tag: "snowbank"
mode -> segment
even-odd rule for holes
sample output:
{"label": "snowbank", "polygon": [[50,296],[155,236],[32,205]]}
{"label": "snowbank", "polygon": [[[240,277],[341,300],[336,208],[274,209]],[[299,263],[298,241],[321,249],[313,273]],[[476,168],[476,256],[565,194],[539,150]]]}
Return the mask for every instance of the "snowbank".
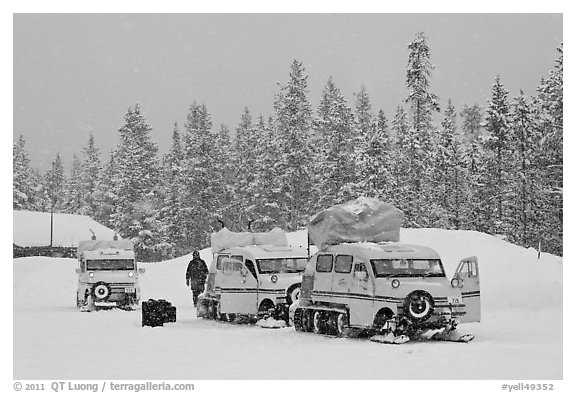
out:
{"label": "snowbank", "polygon": [[[136,379],[140,380],[271,379],[463,379],[547,380],[562,378],[562,258],[544,254],[539,261],[534,250],[526,250],[482,233],[429,229],[413,229],[401,231],[401,241],[433,246],[445,260],[447,271],[452,272],[460,258],[474,254],[479,257],[483,303],[483,321],[478,324],[463,324],[460,328],[477,336],[470,344],[412,342],[397,346],[374,343],[364,339],[338,339],[297,332],[292,328],[269,329],[197,319],[191,293],[185,284],[185,273],[190,255],[158,263],[138,264],[147,269],[142,279],[142,299],[167,299],[177,307],[177,322],[163,327],[141,327],[141,311],[130,312],[119,310],[80,313],[75,306],[76,284],[75,259],[35,257],[15,259],[13,263],[14,275],[14,355],[13,378],[18,379]],[[210,249],[200,250],[201,257],[209,264],[212,257]]]}
{"label": "snowbank", "polygon": [[[58,213],[53,213],[53,246],[62,247],[76,247],[79,241],[91,239],[92,234],[90,230],[93,230],[98,240],[112,240],[115,232],[112,230],[98,223],[88,216]],[[13,210],[13,243],[19,246],[25,247],[34,246],[46,246],[50,245],[50,213],[18,210]]]}

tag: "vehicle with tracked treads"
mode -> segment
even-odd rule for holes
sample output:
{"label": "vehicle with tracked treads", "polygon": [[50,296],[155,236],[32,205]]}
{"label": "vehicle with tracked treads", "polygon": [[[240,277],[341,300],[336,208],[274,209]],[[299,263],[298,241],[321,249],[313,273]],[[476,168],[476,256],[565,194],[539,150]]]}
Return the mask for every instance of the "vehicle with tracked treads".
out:
{"label": "vehicle with tracked treads", "polygon": [[140,298],[139,276],[146,270],[137,267],[133,245],[130,240],[92,240],[79,242],[77,253],[79,266],[76,270],[78,276],[77,305],[81,311],[89,311],[96,308],[113,307],[119,307],[133,310],[139,306]]}
{"label": "vehicle with tracked treads", "polygon": [[461,322],[480,321],[480,296],[478,263],[475,257],[462,260],[453,279],[448,281],[440,257],[434,250],[423,246],[394,243],[348,243],[331,246],[313,256],[307,266],[303,276],[299,304],[295,310],[294,323],[297,330],[343,336],[368,330],[377,335],[394,334],[387,339],[393,341],[400,336],[414,337],[426,330],[446,329],[446,333],[451,332],[451,337],[465,340],[470,337],[455,336],[451,331]]}
{"label": "vehicle with tracked treads", "polygon": [[[402,343],[411,339],[424,338],[455,341],[470,341],[474,336],[460,333],[456,328],[460,322],[479,322],[481,317],[478,261],[476,257],[465,258],[461,261],[452,279],[447,278],[440,256],[431,248],[398,242],[402,213],[392,205],[368,198],[360,198],[343,205],[336,205],[311,218],[308,228],[311,237],[320,249],[309,261],[302,278],[302,287],[299,302],[293,308],[295,329],[301,331],[343,336],[367,333],[373,341],[389,343]],[[426,337],[428,332],[434,335]]]}
{"label": "vehicle with tracked treads", "polygon": [[[270,317],[280,320],[288,320],[288,307],[299,298],[302,273],[306,267],[307,259],[307,249],[287,245],[285,233],[277,228],[273,234],[265,233],[255,239],[250,233],[241,234],[226,232],[220,244],[229,245],[238,244],[238,246],[222,248],[212,238],[213,259],[209,267],[206,290],[198,297],[197,310],[198,317],[230,321],[243,317],[249,320]],[[271,244],[255,244],[257,243],[273,243]]]}

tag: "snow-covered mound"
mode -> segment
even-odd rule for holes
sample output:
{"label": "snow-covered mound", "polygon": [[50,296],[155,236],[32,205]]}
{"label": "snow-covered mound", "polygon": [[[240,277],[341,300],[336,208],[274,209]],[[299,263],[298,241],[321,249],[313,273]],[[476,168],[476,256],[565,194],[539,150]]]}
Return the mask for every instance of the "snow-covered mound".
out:
{"label": "snow-covered mound", "polygon": [[483,308],[492,309],[506,309],[519,307],[533,309],[539,309],[562,305],[562,258],[550,254],[542,253],[539,260],[537,250],[531,249],[526,249],[489,235],[473,231],[454,231],[438,229],[401,229],[401,241],[428,246],[434,249],[440,254],[448,277],[452,277],[460,259],[474,255],[478,257]]}
{"label": "snow-covered mound", "polygon": [[[14,259],[14,379],[184,379],[504,379],[508,380],[539,379],[562,379],[562,258],[545,254],[538,260],[535,250],[526,250],[482,233],[428,229],[408,229],[401,232],[401,241],[432,246],[445,260],[447,274],[451,276],[460,258],[477,255],[480,262],[483,322],[477,324],[463,324],[460,329],[476,335],[476,339],[469,344],[428,342],[424,343],[411,342],[397,346],[376,343],[363,339],[336,339],[298,332],[294,328],[266,329],[251,325],[240,325],[197,319],[191,293],[185,284],[185,271],[191,255],[157,263],[139,264],[147,270],[141,279],[142,299],[167,299],[177,307],[177,322],[154,328],[141,326],[141,313],[116,310],[81,313],[75,307],[77,280],[75,259],[34,257]],[[200,252],[201,258],[210,263],[212,256],[209,248]],[[289,241],[306,236],[288,234]],[[351,372],[350,364],[362,365]]]}
{"label": "snow-covered mound", "polygon": [[[72,214],[58,213],[53,213],[52,245],[56,246],[67,247],[76,247],[81,240],[89,240],[92,235],[91,231],[93,231],[99,240],[112,240],[115,232],[90,218],[89,216]],[[30,246],[46,246],[50,245],[50,225],[51,217],[50,213],[18,210],[13,210],[13,243],[19,246],[25,247]]]}

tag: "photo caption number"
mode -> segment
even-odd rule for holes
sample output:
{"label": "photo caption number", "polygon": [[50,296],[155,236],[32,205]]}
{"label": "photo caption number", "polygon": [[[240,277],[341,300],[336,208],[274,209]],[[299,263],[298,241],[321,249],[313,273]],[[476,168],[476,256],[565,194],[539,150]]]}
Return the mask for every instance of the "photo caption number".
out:
{"label": "photo caption number", "polygon": [[37,383],[33,384],[25,384],[25,390],[28,391],[41,391],[45,390],[44,384],[40,383]]}

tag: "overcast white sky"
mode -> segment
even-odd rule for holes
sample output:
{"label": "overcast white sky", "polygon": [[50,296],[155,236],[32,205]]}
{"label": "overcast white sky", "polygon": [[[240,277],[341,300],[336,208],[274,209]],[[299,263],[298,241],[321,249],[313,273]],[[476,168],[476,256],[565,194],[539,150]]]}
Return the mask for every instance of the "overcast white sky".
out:
{"label": "overcast white sky", "polygon": [[14,106],[13,138],[24,135],[33,165],[44,170],[59,151],[69,171],[73,153],[81,153],[91,131],[104,156],[118,142],[117,131],[129,106],[138,102],[153,129],[152,136],[163,154],[169,146],[173,124],[177,120],[182,129],[189,106],[194,100],[205,103],[212,116],[214,130],[224,123],[234,129],[246,105],[254,115],[273,116],[273,96],[278,90],[277,83],[287,81],[290,63],[294,58],[303,62],[309,77],[309,99],[315,111],[323,88],[330,75],[352,105],[355,93],[363,83],[370,94],[374,110],[383,109],[389,119],[407,94],[404,84],[409,43],[418,31],[424,31],[429,40],[434,71],[431,90],[440,96],[442,109],[450,97],[458,110],[465,104],[485,104],[497,73],[513,98],[523,88],[529,95],[553,66],[557,47],[562,41],[562,14],[139,14],[15,14],[14,19],[13,60]]}

